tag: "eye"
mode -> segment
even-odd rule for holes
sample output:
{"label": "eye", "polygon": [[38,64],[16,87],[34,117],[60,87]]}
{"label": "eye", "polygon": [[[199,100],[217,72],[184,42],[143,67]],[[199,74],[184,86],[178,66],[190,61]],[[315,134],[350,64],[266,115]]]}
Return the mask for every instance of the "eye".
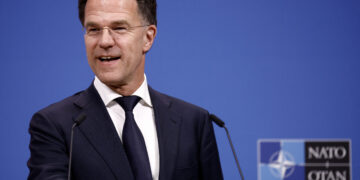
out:
{"label": "eye", "polygon": [[112,30],[117,33],[122,33],[127,31],[129,29],[127,27],[123,26],[115,26],[117,27],[113,27]]}
{"label": "eye", "polygon": [[90,27],[86,29],[87,34],[91,35],[98,34],[96,33],[100,32],[100,28],[94,27]]}

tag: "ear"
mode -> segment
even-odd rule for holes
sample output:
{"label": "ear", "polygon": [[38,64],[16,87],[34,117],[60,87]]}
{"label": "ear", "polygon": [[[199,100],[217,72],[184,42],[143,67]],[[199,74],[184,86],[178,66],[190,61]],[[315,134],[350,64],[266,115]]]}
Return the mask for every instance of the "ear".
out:
{"label": "ear", "polygon": [[154,25],[149,25],[147,28],[146,32],[145,33],[144,40],[145,44],[144,42],[143,52],[145,53],[148,52],[151,48],[153,43],[156,36],[157,31],[157,27]]}

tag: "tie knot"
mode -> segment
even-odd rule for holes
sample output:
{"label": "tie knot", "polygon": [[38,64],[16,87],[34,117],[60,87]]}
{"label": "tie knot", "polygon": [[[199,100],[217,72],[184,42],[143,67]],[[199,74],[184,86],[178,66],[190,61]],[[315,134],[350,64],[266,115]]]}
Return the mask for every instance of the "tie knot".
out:
{"label": "tie knot", "polygon": [[114,100],[124,109],[125,112],[131,111],[131,113],[138,102],[139,102],[141,98],[137,96],[122,96],[124,97],[120,97]]}

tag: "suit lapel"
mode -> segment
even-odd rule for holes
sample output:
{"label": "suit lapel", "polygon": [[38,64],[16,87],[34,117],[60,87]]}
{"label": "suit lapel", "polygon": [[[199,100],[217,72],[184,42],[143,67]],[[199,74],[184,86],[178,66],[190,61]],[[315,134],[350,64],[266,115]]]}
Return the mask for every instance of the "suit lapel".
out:
{"label": "suit lapel", "polygon": [[133,179],[133,175],[131,173],[131,169],[124,150],[120,139],[113,124],[104,104],[103,103],[93,84],[86,90],[82,93],[75,103],[78,106],[82,108],[82,112],[86,114],[86,118],[82,124],[79,127],[80,130],[104,160],[112,171],[117,179]]}
{"label": "suit lapel", "polygon": [[[105,106],[95,88],[92,84],[87,90],[82,93],[75,103],[75,105],[81,108],[82,112],[86,114],[86,120],[78,127],[93,147],[100,155],[108,165],[117,179],[125,179],[129,180],[133,179],[130,166],[128,161],[120,139],[108,113]],[[171,100],[166,96],[156,91],[149,87],[149,92],[154,109],[154,113],[158,138],[160,159],[160,171],[159,180],[163,180],[172,179],[176,161],[178,145],[178,138],[180,130],[181,120],[181,116],[171,109]]]}
{"label": "suit lapel", "polygon": [[178,138],[180,130],[181,120],[181,115],[177,114],[171,110],[171,100],[167,96],[163,95],[149,87],[149,91],[151,99],[154,109],[155,120],[159,145],[160,163],[160,173],[159,180],[164,180],[173,179],[172,177],[174,170],[176,161],[178,145]]}

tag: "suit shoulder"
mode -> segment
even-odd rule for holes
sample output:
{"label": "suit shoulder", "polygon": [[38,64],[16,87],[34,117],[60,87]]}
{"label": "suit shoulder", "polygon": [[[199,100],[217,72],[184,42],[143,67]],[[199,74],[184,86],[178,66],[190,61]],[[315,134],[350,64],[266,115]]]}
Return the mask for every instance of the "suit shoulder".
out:
{"label": "suit shoulder", "polygon": [[183,114],[186,113],[193,113],[208,114],[208,111],[205,109],[199,106],[193,104],[189,102],[183,100],[166,94],[153,90],[155,94],[156,93],[157,93],[159,98],[161,99],[165,99],[165,101],[171,103],[169,104],[172,110],[176,109],[175,110],[179,113]]}

